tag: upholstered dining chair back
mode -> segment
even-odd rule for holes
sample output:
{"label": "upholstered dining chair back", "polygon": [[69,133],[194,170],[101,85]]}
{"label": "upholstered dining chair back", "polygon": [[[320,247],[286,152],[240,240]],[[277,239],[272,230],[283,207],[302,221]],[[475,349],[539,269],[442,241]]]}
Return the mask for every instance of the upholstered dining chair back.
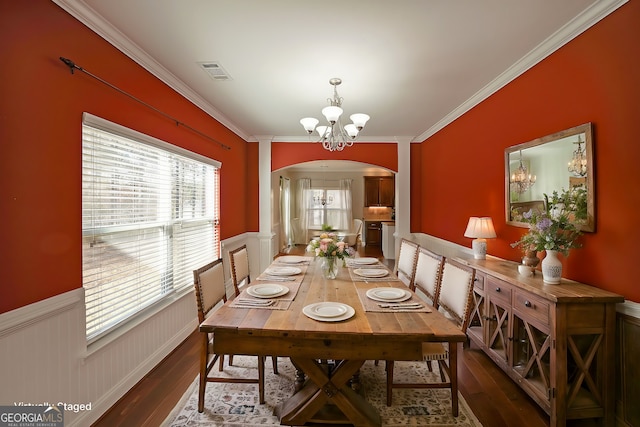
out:
{"label": "upholstered dining chair back", "polygon": [[471,267],[458,262],[447,257],[444,263],[441,284],[436,306],[442,312],[459,326],[462,331],[466,332],[472,307],[473,290],[473,286],[475,278],[475,270]]}
{"label": "upholstered dining chair back", "polygon": [[423,247],[419,247],[417,253],[417,257],[414,281],[414,291],[422,297],[427,299],[432,306],[436,305],[440,288],[442,272],[444,261],[444,257],[429,250]]}
{"label": "upholstered dining chair back", "polygon": [[408,287],[413,290],[413,285],[417,256],[418,244],[402,237],[399,249],[398,255],[396,258],[396,263],[394,269],[394,274]]}
{"label": "upholstered dining chair back", "polygon": [[227,301],[224,279],[223,263],[222,259],[218,259],[194,271],[194,281],[197,304],[199,321],[203,322],[211,310],[219,303]]}
{"label": "upholstered dining chair back", "polygon": [[[445,257],[439,293],[435,307],[459,327],[462,331],[466,331],[471,310],[473,286],[475,275],[475,269]],[[440,373],[440,382],[394,382],[395,361],[387,361],[386,365],[387,377],[387,405],[391,407],[393,388],[450,388],[451,395],[452,415],[457,416],[459,411],[457,395],[458,391],[457,382],[457,372],[452,372],[452,368],[457,370],[457,366],[449,366],[449,354],[451,346],[457,346],[458,342],[436,342],[431,341],[422,343],[422,358],[428,364],[431,371],[431,361],[437,361]]]}
{"label": "upholstered dining chair back", "polygon": [[240,288],[250,283],[249,262],[247,249],[246,245],[243,245],[229,252],[230,265],[231,275],[236,297],[240,294]]}
{"label": "upholstered dining chair back", "polygon": [[[231,383],[249,383],[258,384],[259,403],[264,403],[265,399],[264,388],[264,364],[265,356],[257,356],[257,378],[236,378],[229,376],[212,376],[210,373],[215,364],[219,361],[219,371],[223,371],[224,361],[224,355],[215,354],[213,343],[215,335],[201,331],[200,367],[198,397],[198,412],[202,413],[204,409],[204,401],[206,385],[208,382]],[[222,259],[218,259],[206,265],[193,271],[195,291],[198,311],[198,317],[201,324],[208,315],[218,304],[222,304],[227,301]],[[233,365],[233,355],[229,355],[229,365]],[[274,358],[274,370],[277,374],[277,369]]]}

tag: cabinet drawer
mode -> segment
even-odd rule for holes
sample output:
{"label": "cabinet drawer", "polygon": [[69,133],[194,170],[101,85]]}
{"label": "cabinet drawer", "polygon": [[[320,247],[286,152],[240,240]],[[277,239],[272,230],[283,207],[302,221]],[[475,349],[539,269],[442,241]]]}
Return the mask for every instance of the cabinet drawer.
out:
{"label": "cabinet drawer", "polygon": [[511,300],[512,291],[512,287],[506,282],[496,278],[490,276],[486,278],[486,285],[485,287],[487,295],[492,299],[499,299],[504,301],[510,304]]}
{"label": "cabinet drawer", "polygon": [[513,305],[514,310],[521,314],[521,316],[525,321],[529,318],[533,318],[545,325],[549,325],[550,321],[550,302],[541,298],[520,290],[516,290]]}
{"label": "cabinet drawer", "polygon": [[475,275],[475,279],[474,288],[478,290],[484,290],[485,286],[485,274],[477,270],[476,269]]}

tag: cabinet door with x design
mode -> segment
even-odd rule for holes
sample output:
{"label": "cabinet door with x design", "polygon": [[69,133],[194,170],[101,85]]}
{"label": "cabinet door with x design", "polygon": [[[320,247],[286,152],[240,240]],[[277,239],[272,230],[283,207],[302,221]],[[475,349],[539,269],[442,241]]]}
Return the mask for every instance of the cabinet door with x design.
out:
{"label": "cabinet door with x design", "polygon": [[511,362],[511,340],[508,338],[511,337],[511,300],[512,288],[508,283],[490,276],[487,277],[485,303],[487,308],[485,320],[487,332],[486,342],[488,353],[496,363],[504,367],[510,366]]}

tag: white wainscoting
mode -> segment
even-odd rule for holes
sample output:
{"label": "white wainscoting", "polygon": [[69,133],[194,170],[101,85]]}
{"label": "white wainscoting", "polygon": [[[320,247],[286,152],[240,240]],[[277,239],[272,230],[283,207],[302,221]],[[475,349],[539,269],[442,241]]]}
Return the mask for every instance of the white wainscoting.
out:
{"label": "white wainscoting", "polygon": [[[186,292],[135,323],[102,341],[87,347],[85,336],[84,289],[79,288],[0,315],[0,405],[11,405],[22,402],[26,404],[91,404],[91,411],[65,411],[65,426],[88,426],[94,422],[197,328],[197,310],[193,293]],[[245,233],[222,242],[224,262],[228,272],[228,250],[246,243],[252,260],[259,258],[259,244],[255,235]],[[258,275],[257,265],[250,265],[253,274]]]}
{"label": "white wainscoting", "polygon": [[65,410],[65,426],[87,426],[95,421],[191,333],[198,326],[195,301],[192,293],[187,293],[90,354],[86,345],[84,315],[84,289],[77,289],[0,315],[0,366],[3,386],[0,390],[0,405],[10,405],[22,402],[26,404],[61,403],[69,405],[90,404],[90,410],[76,412]]}

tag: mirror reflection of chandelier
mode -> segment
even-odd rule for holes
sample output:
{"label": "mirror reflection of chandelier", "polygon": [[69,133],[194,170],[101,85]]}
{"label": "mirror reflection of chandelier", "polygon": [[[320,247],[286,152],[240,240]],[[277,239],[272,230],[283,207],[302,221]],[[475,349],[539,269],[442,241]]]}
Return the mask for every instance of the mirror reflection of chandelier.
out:
{"label": "mirror reflection of chandelier", "polygon": [[322,109],[322,113],[329,123],[329,126],[316,126],[320,121],[311,117],[302,118],[300,122],[310,136],[315,129],[320,136],[319,142],[322,142],[324,148],[329,151],[341,151],[346,147],[352,146],[359,133],[364,127],[370,117],[366,114],[358,113],[349,116],[353,123],[349,124],[343,126],[340,120],[343,110],[341,107],[343,98],[338,95],[336,87],[342,83],[341,78],[333,78],[328,81],[334,88],[334,93],[333,98],[326,99],[331,105]]}
{"label": "mirror reflection of chandelier", "polygon": [[314,196],[313,197],[314,204],[323,206],[330,205],[333,203],[333,196],[331,195],[326,196],[324,191],[320,191],[322,192],[315,192]]}
{"label": "mirror reflection of chandelier", "polygon": [[578,145],[577,149],[573,153],[572,159],[568,164],[568,171],[578,176],[585,176],[587,172],[587,158],[585,149],[582,146],[581,135],[578,136],[578,141],[573,143]]}
{"label": "mirror reflection of chandelier", "polygon": [[511,190],[516,192],[520,194],[525,192],[531,188],[535,184],[536,180],[536,176],[529,173],[528,169],[524,165],[522,161],[522,152],[520,151],[519,165],[515,172],[511,175],[510,180],[510,184]]}

